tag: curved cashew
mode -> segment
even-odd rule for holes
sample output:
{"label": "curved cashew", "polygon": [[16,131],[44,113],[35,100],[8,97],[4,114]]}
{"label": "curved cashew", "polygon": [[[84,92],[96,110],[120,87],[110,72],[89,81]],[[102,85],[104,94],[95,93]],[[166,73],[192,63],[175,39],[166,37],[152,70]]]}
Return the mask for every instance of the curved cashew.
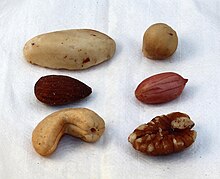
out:
{"label": "curved cashew", "polygon": [[57,147],[58,143],[60,139],[64,134],[68,134],[81,139],[87,142],[95,142],[100,138],[103,133],[105,129],[105,125],[104,121],[101,117],[91,110],[84,108],[70,108],[66,109],[60,110],[51,114],[45,118],[37,125],[32,134],[32,144],[38,154],[45,156],[52,154]]}

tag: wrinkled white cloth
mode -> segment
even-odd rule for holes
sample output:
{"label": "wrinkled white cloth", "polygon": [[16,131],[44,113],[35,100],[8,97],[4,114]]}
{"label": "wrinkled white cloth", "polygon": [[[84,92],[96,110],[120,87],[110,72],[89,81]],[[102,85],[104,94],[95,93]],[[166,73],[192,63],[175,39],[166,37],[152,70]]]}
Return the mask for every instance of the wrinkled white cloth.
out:
{"label": "wrinkled white cloth", "polygon": [[[220,96],[220,20],[220,1],[216,0],[209,1],[203,0],[141,0],[137,1],[127,0],[67,0],[63,1],[55,0],[0,0],[0,57],[1,61],[0,74],[0,178],[17,179],[51,178],[58,179],[64,178],[119,179],[164,178],[193,179],[210,178],[215,179],[220,178],[220,142],[219,138],[220,116],[219,110]],[[115,56],[109,61],[87,70],[80,71],[52,70],[29,64],[24,58],[22,50],[26,41],[39,34],[58,30],[88,28],[106,33],[116,41],[117,49]],[[49,157],[42,157],[34,151],[31,141],[32,131],[39,122],[50,113],[66,107],[87,107],[98,113],[106,121],[106,131],[99,141],[93,144],[87,143],[66,135],[60,142],[56,151]],[[130,133],[138,126],[149,121],[155,116],[169,113],[175,111],[186,112],[196,124],[194,129],[199,133],[196,141],[190,148],[180,153],[163,157],[150,157],[135,151],[127,139]],[[81,80],[93,89],[91,96],[79,102],[59,107],[50,107],[43,104],[36,99],[33,91],[35,82],[43,75],[58,74],[67,75]],[[138,101],[134,95],[134,91],[139,83],[151,75],[167,71],[176,72],[189,80],[181,96],[177,99],[165,104],[157,105],[146,105]],[[141,51],[143,34],[148,27],[157,21],[169,24],[178,33],[179,41],[177,50],[171,58],[163,61],[150,60],[144,57]]]}

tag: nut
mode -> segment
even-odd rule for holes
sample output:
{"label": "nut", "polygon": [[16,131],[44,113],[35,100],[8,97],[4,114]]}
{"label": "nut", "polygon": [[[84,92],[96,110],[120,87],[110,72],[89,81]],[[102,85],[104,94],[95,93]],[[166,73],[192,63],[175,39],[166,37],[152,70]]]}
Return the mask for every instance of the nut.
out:
{"label": "nut", "polygon": [[151,121],[146,124],[143,124],[136,128],[132,134],[128,137],[128,141],[132,144],[135,149],[146,154],[154,156],[161,155],[165,155],[178,152],[183,150],[191,145],[195,140],[197,132],[191,129],[194,125],[193,121],[191,121],[190,117],[186,114],[178,112],[174,112],[167,115],[163,115],[155,117]]}
{"label": "nut", "polygon": [[178,38],[176,33],[171,27],[166,24],[162,23],[156,23],[158,24],[154,24],[147,29],[144,34],[143,41],[143,45],[142,50],[145,57],[152,59],[156,59],[161,60],[169,57],[176,51],[178,43]]}
{"label": "nut", "polygon": [[36,83],[34,89],[35,95],[38,100],[46,104],[55,106],[56,105],[62,105],[66,104],[82,99],[86,97],[92,93],[92,89],[90,87],[78,80],[67,76],[57,75],[49,75],[47,76],[41,77]]}
{"label": "nut", "polygon": [[33,146],[37,153],[41,155],[46,156],[52,154],[57,147],[58,143],[60,139],[64,134],[68,134],[81,139],[86,142],[94,142],[98,140],[104,132],[105,128],[105,124],[103,119],[97,114],[91,110],[84,108],[67,108],[69,109],[64,109],[53,113],[48,116],[39,123],[34,130],[32,134],[32,142]]}
{"label": "nut", "polygon": [[114,40],[109,36],[101,32],[95,30],[89,29],[71,29],[69,30],[65,30],[46,33],[37,36],[27,41],[23,49],[23,53],[26,60],[32,64],[38,65],[44,67],[55,69],[80,70],[89,68],[111,59],[115,53],[116,49],[116,44]]}
{"label": "nut", "polygon": [[135,91],[135,95],[137,99],[144,103],[149,104],[156,104],[168,102],[178,97],[182,92],[188,80],[177,74],[172,72],[165,72],[167,73],[162,73],[155,75],[152,76],[142,81],[138,86]]}

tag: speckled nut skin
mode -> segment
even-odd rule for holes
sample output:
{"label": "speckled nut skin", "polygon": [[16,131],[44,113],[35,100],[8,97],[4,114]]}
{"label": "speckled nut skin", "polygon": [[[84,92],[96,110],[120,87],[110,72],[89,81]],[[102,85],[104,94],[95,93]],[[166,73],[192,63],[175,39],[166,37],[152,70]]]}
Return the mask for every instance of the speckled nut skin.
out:
{"label": "speckled nut skin", "polygon": [[197,132],[191,129],[194,125],[193,121],[191,121],[190,117],[186,114],[178,112],[174,112],[167,115],[158,116],[156,117],[146,124],[143,124],[136,128],[132,134],[128,137],[128,141],[132,144],[135,149],[148,155],[154,156],[163,155],[179,152],[190,146],[195,141]]}
{"label": "speckled nut skin", "polygon": [[97,114],[91,110],[84,108],[70,108],[66,109],[60,110],[51,114],[44,119],[37,125],[32,134],[32,142],[33,146],[37,153],[43,156],[47,156],[53,153],[56,148],[61,137],[65,134],[71,135],[75,137],[79,138],[86,142],[94,142],[98,140],[104,132],[105,128],[105,124],[103,119]]}
{"label": "speckled nut skin", "polygon": [[23,51],[24,56],[28,62],[44,67],[55,69],[80,70],[88,68],[99,64],[112,58],[115,52],[116,46],[114,40],[105,34],[94,30],[88,29],[74,29],[72,30],[67,30],[52,32],[36,36],[28,41],[25,45]]}
{"label": "speckled nut skin", "polygon": [[165,59],[169,57],[176,51],[178,43],[178,39],[177,34],[171,27],[166,24],[162,23],[156,23],[158,24],[154,24],[147,29],[144,34],[143,41],[142,51],[145,57],[149,58],[150,59],[161,60]]}

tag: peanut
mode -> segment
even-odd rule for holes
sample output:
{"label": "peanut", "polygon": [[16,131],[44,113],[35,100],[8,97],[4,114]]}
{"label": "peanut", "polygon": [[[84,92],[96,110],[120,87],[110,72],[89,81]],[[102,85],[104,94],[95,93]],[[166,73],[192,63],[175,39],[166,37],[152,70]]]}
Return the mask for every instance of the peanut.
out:
{"label": "peanut", "polygon": [[138,86],[135,91],[135,95],[138,100],[144,103],[149,104],[156,104],[168,102],[175,99],[179,96],[180,96],[188,80],[189,79],[184,79],[183,77],[176,73],[170,72],[164,72],[166,73],[162,73],[154,75],[142,81]]}

